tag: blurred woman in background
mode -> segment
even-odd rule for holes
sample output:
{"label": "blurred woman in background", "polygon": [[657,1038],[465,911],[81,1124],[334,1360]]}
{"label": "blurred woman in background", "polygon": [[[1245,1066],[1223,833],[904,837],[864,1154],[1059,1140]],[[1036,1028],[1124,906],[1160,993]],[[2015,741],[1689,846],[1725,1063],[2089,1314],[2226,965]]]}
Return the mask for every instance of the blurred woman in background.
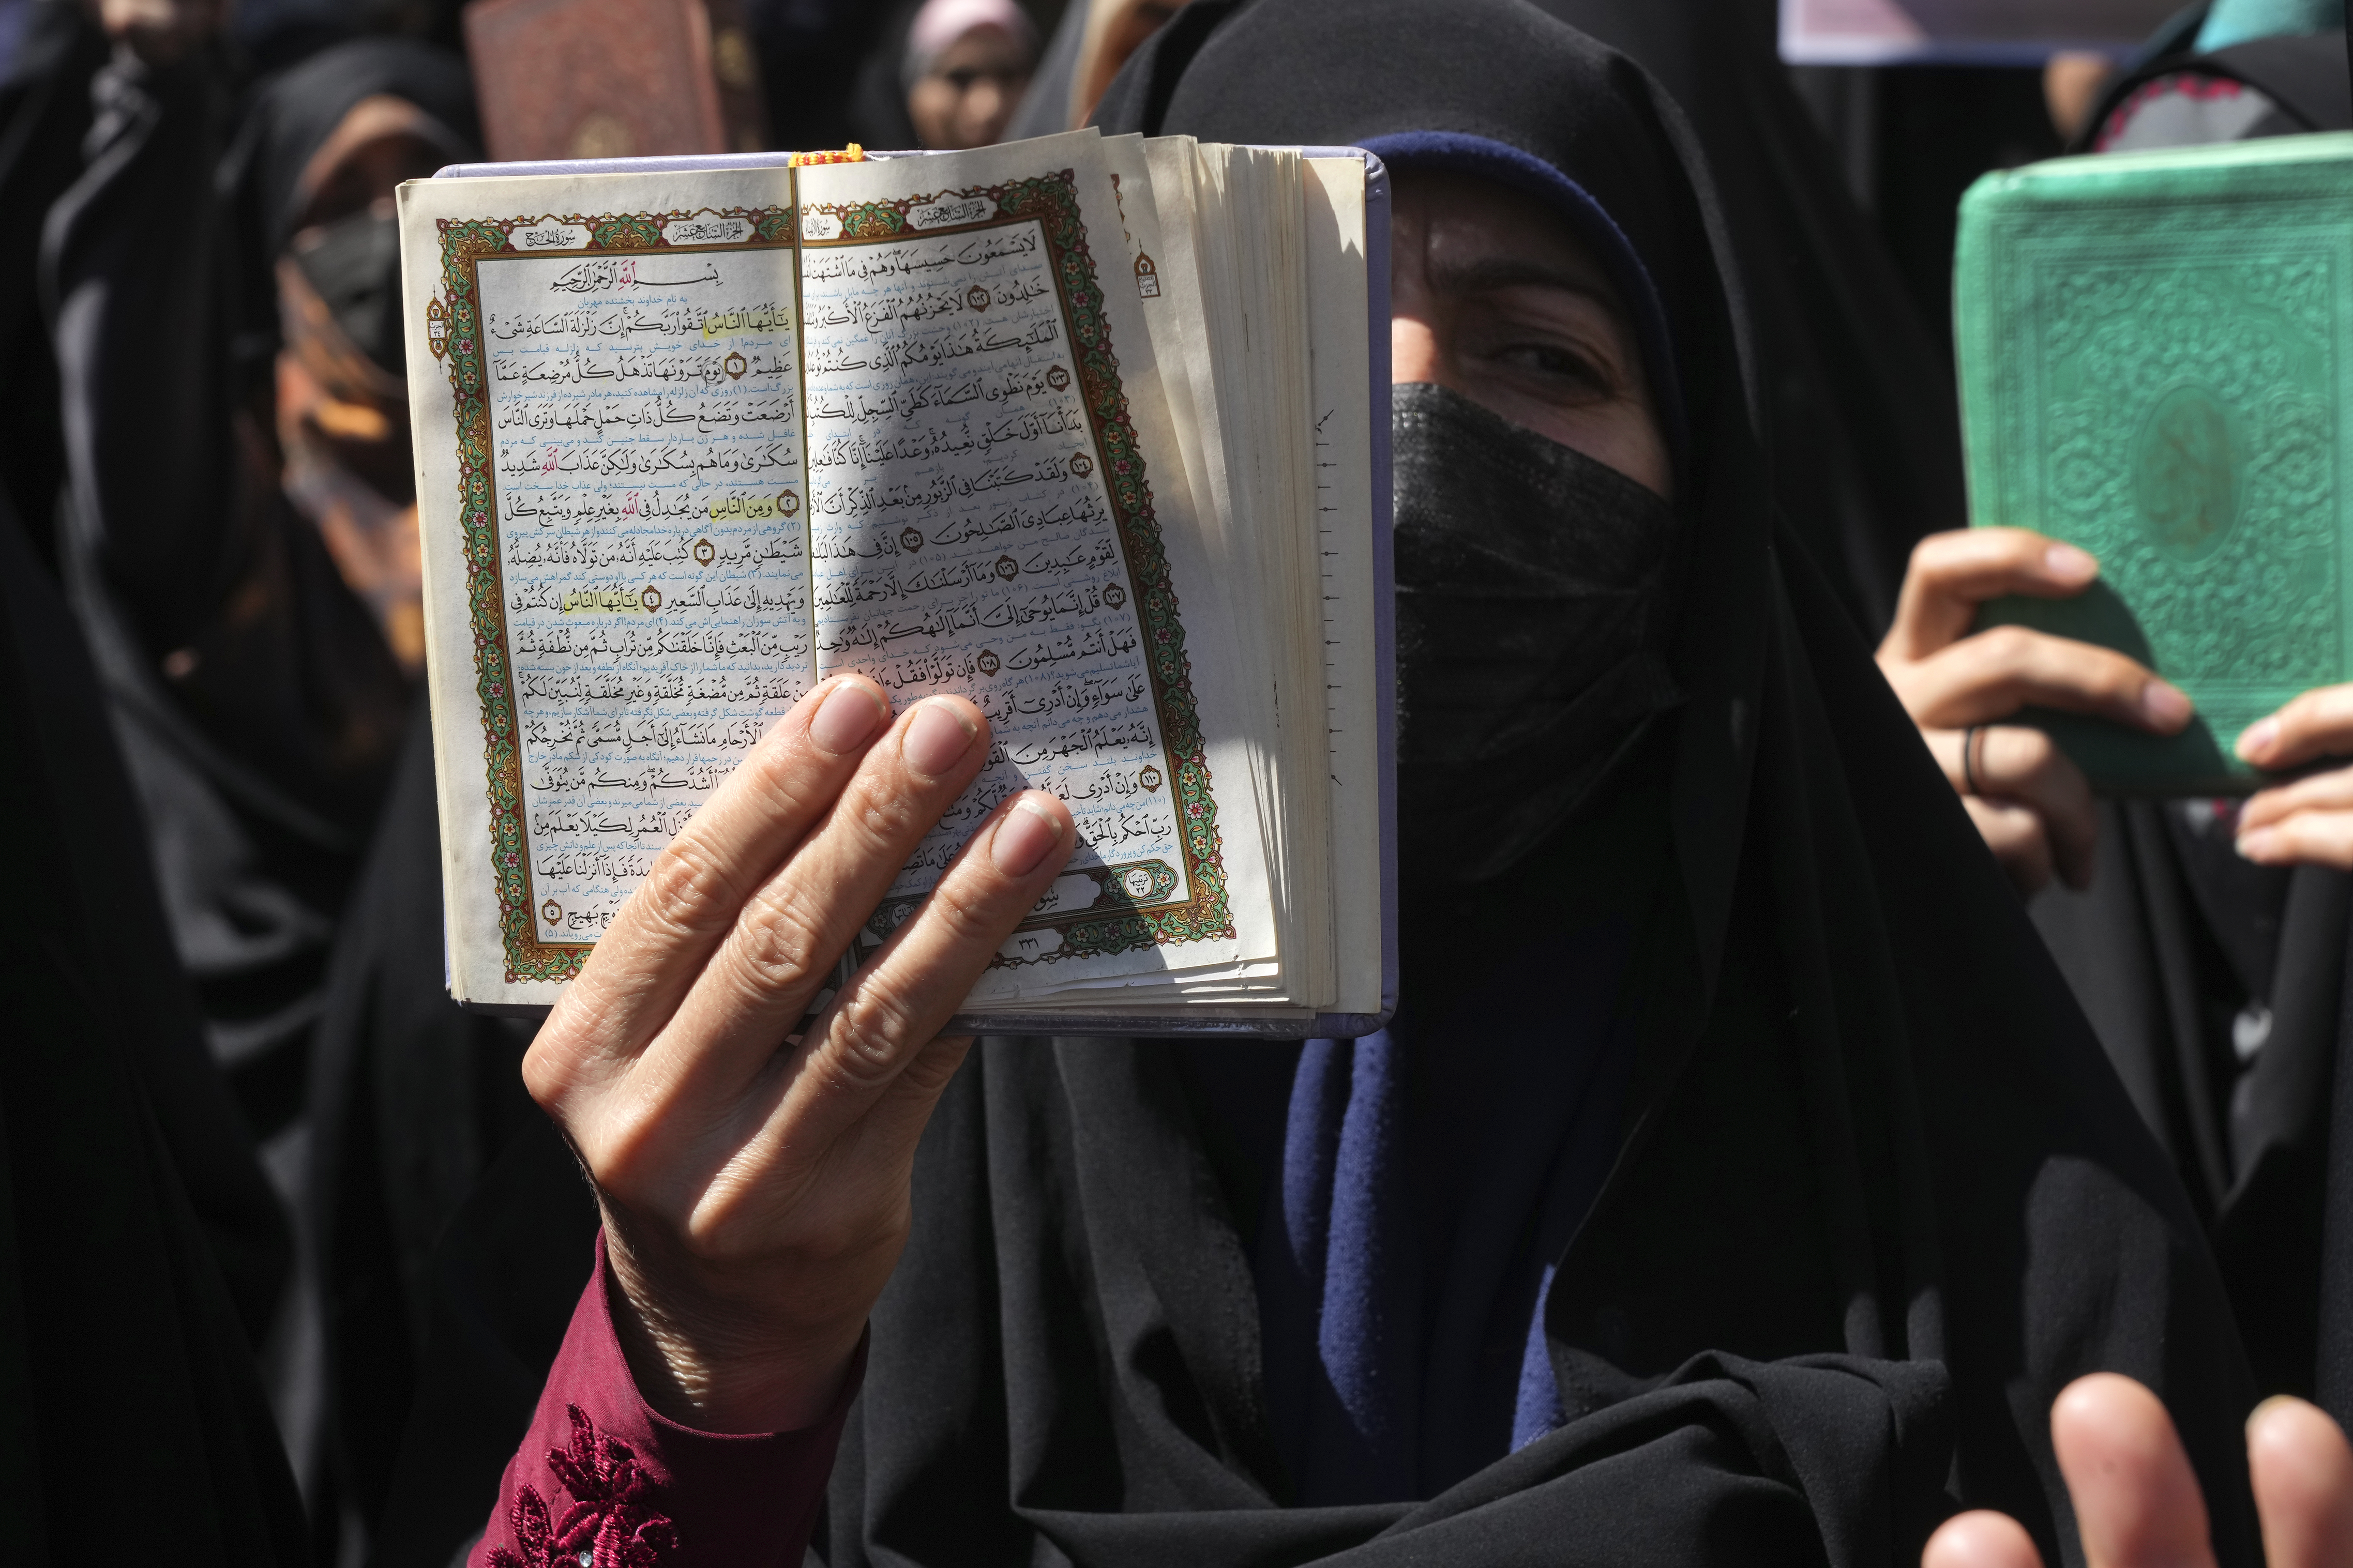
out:
{"label": "blurred woman in background", "polygon": [[177,960],[193,983],[208,1041],[297,1229],[297,1277],[264,1346],[265,1373],[301,1479],[318,1505],[327,1377],[303,1213],[311,1182],[310,1077],[331,949],[406,723],[422,651],[416,525],[400,330],[395,185],[469,154],[475,115],[467,68],[457,57],[412,39],[363,38],[332,45],[231,99],[237,75],[207,8],[192,5],[138,33],[97,74],[82,171],[47,213],[40,263],[62,401],[66,478],[57,521],[61,577],[90,645],[139,803]]}
{"label": "blurred woman in background", "polygon": [[921,146],[941,152],[980,147],[1000,141],[1029,86],[1038,58],[1036,28],[1015,0],[927,0],[910,26],[902,72],[909,117]]}
{"label": "blurred woman in background", "polygon": [[1089,122],[1101,98],[1129,58],[1182,8],[1183,0],[1070,0],[1049,44],[1034,82],[1006,137],[1016,140],[1072,129]]}
{"label": "blurred woman in background", "polygon": [[959,151],[1008,140],[1009,124],[1029,89],[1039,53],[1038,29],[1018,0],[916,0],[900,12],[897,25],[888,27],[861,71],[852,108],[852,138],[870,147]]}

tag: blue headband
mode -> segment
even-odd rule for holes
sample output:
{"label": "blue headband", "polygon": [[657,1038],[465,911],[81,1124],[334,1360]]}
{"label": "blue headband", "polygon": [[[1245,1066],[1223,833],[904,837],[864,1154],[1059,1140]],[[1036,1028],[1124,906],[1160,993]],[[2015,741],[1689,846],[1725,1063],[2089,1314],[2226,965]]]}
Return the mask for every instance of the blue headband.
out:
{"label": "blue headband", "polygon": [[1532,196],[1568,220],[1598,257],[1632,317],[1650,384],[1670,447],[1679,462],[1688,448],[1686,422],[1669,323],[1649,271],[1626,236],[1604,207],[1582,186],[1550,163],[1521,149],[1482,136],[1450,132],[1412,132],[1376,137],[1358,143],[1393,167],[1447,170],[1482,177]]}

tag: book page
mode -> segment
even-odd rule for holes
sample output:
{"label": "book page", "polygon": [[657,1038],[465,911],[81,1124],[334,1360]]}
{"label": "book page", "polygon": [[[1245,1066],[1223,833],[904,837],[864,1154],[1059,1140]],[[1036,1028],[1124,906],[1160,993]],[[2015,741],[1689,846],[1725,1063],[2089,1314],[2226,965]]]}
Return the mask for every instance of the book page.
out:
{"label": "book page", "polygon": [[[1205,426],[1187,366],[1189,354],[1208,345],[1190,231],[1193,219],[1189,187],[1164,188],[1149,163],[1147,139],[1130,134],[1103,137],[1100,145],[1113,181],[1131,270],[1135,274],[1140,309],[1147,325],[1204,549],[1212,563],[1211,586],[1221,590],[1221,611],[1234,633],[1242,634],[1240,587],[1219,551],[1220,530],[1211,518],[1215,495],[1202,442],[1215,434]],[[1213,976],[1156,977],[1141,984],[1176,985],[1188,997],[1209,992],[1282,1002],[1290,994],[1282,963],[1272,956],[1254,963],[1219,968]],[[1252,678],[1258,667],[1237,647],[1218,663],[1220,676],[1250,710],[1244,731],[1252,736],[1273,733],[1271,680]],[[1093,994],[1068,1004],[1095,1009],[1124,1007],[1166,1008],[1168,998],[1157,989],[1144,996],[1113,995],[1115,988],[1137,989],[1139,981],[1117,978],[1089,983]],[[1187,160],[1193,145],[1189,139],[1162,139],[1181,142]]]}
{"label": "book page", "polygon": [[1306,1005],[1324,1005],[1331,987],[1331,910],[1324,805],[1324,767],[1313,531],[1313,489],[1300,159],[1289,150],[1153,140],[1146,147],[1156,186],[1170,153],[1192,153],[1190,175],[1168,167],[1173,195],[1190,184],[1194,199],[1188,247],[1173,228],[1163,229],[1173,258],[1189,249],[1199,289],[1201,326],[1179,335],[1195,405],[1208,415],[1200,432],[1202,455],[1222,481],[1213,494],[1220,524],[1220,566],[1234,581],[1241,662],[1254,675],[1263,722],[1251,780],[1278,884],[1287,994]]}
{"label": "book page", "polygon": [[448,882],[452,972],[460,996],[522,1003],[550,1002],[678,827],[814,679],[806,474],[787,174],[767,171],[413,182],[401,194],[420,509],[427,562],[427,626]]}
{"label": "book page", "polygon": [[1208,572],[1099,139],[1090,131],[977,152],[802,169],[798,177],[817,647],[820,675],[855,668],[880,680],[902,707],[935,689],[968,695],[990,716],[992,763],[903,870],[869,930],[876,941],[912,910],[987,811],[1024,786],[1051,789],[1071,806],[1082,844],[1069,868],[975,994],[975,1001],[1037,996],[1104,977],[1231,965],[1273,955],[1264,868],[1249,805],[1239,709],[1219,668],[1231,641]]}

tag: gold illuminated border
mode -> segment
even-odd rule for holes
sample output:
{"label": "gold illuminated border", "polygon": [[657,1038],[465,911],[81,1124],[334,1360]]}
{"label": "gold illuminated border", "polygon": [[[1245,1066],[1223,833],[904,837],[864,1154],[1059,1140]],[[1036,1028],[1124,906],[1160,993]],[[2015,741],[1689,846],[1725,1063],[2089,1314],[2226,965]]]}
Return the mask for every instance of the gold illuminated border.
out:
{"label": "gold illuminated border", "polygon": [[[1055,928],[1062,938],[1052,952],[1030,959],[998,958],[1000,966],[1047,962],[1234,936],[1215,804],[1178,607],[1140,447],[1127,407],[1071,170],[1057,174],[892,202],[805,209],[840,218],[840,238],[807,245],[849,245],[1038,222],[1042,235],[1144,639],[1189,893],[1182,902],[1161,903],[1180,879],[1161,861],[1122,862],[1088,869],[1102,890],[1087,909],[1031,920],[1026,929]],[[793,247],[799,241],[790,208],[440,221],[443,295],[428,306],[428,335],[450,378],[459,463],[457,496],[484,739],[493,870],[508,983],[568,980],[577,973],[594,942],[549,942],[538,937],[525,823],[516,697],[504,616],[497,500],[477,268],[484,258]],[[752,232],[735,245],[668,245],[665,226],[692,217],[748,218]],[[906,222],[911,207],[980,197],[994,203],[994,215],[967,225],[916,230]],[[555,223],[586,227],[590,244],[577,250],[522,252],[512,244],[514,231]],[[921,900],[902,900],[876,912],[877,930],[886,930]]]}

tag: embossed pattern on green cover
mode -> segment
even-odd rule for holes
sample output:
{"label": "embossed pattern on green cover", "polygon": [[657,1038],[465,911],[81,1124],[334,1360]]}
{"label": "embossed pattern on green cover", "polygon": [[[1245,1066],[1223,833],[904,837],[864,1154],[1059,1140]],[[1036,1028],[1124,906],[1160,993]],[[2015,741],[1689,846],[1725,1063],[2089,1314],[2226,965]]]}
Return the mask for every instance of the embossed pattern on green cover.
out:
{"label": "embossed pattern on green cover", "polygon": [[1956,323],[1973,522],[2032,528],[2089,549],[2102,561],[2101,583],[2078,601],[2009,598],[1987,605],[1979,625],[2011,622],[2120,647],[2189,693],[2200,715],[2185,735],[2166,742],[2070,715],[2036,713],[2105,793],[2242,793],[2264,782],[2230,752],[2239,731],[2305,689],[2348,679],[2348,397],[2353,331],[2353,135],[2333,133],[2155,153],[2059,159],[1983,179],[1964,198],[1956,268]]}

